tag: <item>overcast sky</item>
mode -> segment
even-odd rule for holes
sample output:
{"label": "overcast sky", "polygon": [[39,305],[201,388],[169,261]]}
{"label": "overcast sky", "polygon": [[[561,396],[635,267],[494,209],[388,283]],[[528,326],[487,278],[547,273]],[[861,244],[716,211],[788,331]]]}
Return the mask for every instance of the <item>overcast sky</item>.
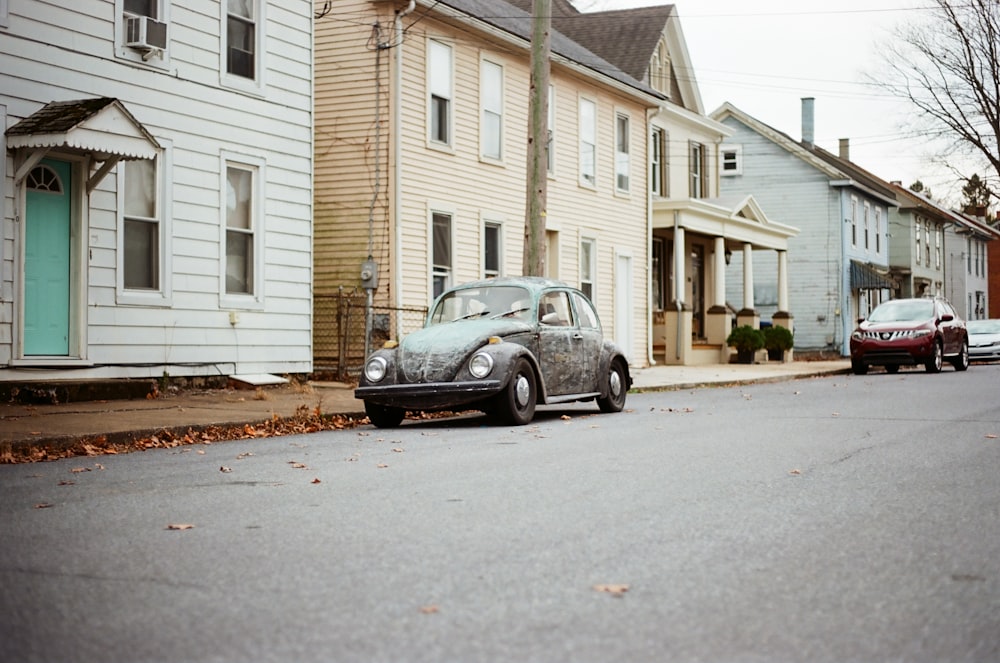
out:
{"label": "overcast sky", "polygon": [[[879,52],[898,25],[926,21],[928,0],[840,0],[835,3],[795,0],[675,0],[676,6],[707,114],[726,101],[797,140],[801,138],[801,97],[815,97],[815,143],[836,154],[839,138],[850,138],[850,159],[886,181],[899,180],[907,187],[918,178],[931,188],[936,198],[961,197],[952,175],[928,158],[933,148],[920,139],[908,138],[902,124],[911,107],[866,82],[865,73],[876,74],[885,68]],[[581,11],[624,8],[668,3],[645,0],[573,0]]]}

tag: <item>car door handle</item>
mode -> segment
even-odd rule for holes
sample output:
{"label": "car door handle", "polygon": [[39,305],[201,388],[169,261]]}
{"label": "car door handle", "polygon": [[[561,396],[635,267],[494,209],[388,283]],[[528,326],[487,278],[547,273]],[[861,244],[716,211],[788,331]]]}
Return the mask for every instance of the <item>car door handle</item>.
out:
{"label": "car door handle", "polygon": [[582,334],[578,333],[576,333],[571,337],[575,340],[583,340],[583,338]]}

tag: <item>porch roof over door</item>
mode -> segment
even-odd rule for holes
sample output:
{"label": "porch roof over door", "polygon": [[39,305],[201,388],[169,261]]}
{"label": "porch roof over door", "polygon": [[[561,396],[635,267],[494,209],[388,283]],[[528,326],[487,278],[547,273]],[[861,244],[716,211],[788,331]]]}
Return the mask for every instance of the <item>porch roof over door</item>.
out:
{"label": "porch roof over door", "polygon": [[653,201],[653,229],[667,229],[681,226],[687,231],[714,237],[721,237],[741,244],[750,243],[754,249],[788,250],[788,238],[796,236],[799,232],[797,228],[771,221],[752,195],[741,196],[706,199],[666,199]]}

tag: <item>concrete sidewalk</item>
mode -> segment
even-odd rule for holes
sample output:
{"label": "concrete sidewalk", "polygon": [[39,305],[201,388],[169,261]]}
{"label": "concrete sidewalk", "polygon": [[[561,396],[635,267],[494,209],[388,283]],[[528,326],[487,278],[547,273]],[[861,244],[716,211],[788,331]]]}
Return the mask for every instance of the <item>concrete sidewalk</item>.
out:
{"label": "concrete sidewalk", "polygon": [[[86,442],[99,448],[103,444],[126,443],[164,433],[170,436],[182,436],[191,431],[201,431],[211,427],[236,427],[293,419],[336,420],[342,425],[354,425],[365,416],[363,402],[354,398],[352,385],[334,382],[312,382],[302,385],[287,385],[247,390],[227,389],[183,391],[152,398],[28,405],[9,403],[0,405],[0,462],[15,460],[29,449],[47,447],[67,450]],[[850,372],[849,360],[797,361],[785,363],[738,364],[697,366],[657,366],[633,370],[634,390],[684,389],[718,385],[773,381]]]}

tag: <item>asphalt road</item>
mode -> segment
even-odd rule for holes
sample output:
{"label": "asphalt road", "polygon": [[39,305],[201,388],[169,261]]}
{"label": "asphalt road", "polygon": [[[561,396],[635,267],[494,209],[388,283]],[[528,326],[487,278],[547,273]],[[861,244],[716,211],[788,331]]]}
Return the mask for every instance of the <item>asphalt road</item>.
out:
{"label": "asphalt road", "polygon": [[548,661],[1000,661],[1000,366],[974,366],[966,373],[839,376],[763,385],[630,395],[624,414],[600,415],[591,404],[539,411],[533,426],[485,427],[481,418],[407,424],[395,431],[365,429],[0,468],[0,661],[396,661],[404,662]]}

